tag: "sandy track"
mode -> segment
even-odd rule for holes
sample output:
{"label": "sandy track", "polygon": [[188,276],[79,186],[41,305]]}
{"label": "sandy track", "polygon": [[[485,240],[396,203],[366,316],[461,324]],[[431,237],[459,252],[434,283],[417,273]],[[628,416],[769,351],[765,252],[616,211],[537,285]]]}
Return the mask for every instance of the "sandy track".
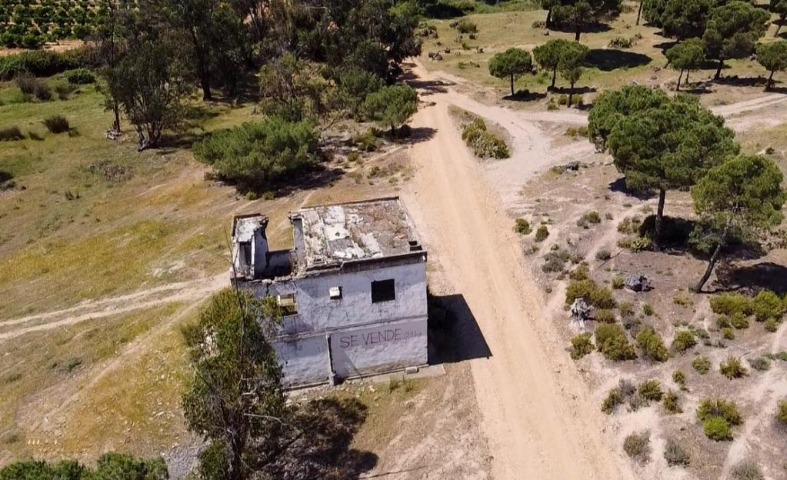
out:
{"label": "sandy track", "polygon": [[497,479],[605,479],[634,478],[625,463],[605,442],[600,414],[588,397],[583,382],[563,351],[556,332],[541,313],[544,308],[542,297],[526,270],[510,221],[505,214],[494,191],[485,184],[482,170],[463,144],[448,112],[448,104],[457,98],[451,93],[437,93],[428,98],[436,104],[419,112],[413,122],[414,127],[429,127],[435,129],[434,137],[429,141],[414,145],[412,153],[417,173],[407,203],[424,235],[432,259],[439,262],[449,283],[465,298],[491,351],[491,358],[471,360],[476,395],[482,416],[482,423],[493,457],[492,476]]}

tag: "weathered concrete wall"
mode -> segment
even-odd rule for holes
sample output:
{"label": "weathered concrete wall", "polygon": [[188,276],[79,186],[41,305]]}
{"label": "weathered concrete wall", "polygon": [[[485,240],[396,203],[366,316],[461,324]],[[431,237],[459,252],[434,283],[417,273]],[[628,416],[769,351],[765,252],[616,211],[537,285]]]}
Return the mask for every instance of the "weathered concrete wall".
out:
{"label": "weathered concrete wall", "polygon": [[[426,290],[426,263],[417,263],[361,272],[324,275],[292,280],[291,285],[296,296],[298,311],[301,320],[297,332],[320,332],[406,318],[424,317],[427,313]],[[394,301],[371,303],[371,282],[394,279],[396,296]],[[328,290],[332,287],[341,287],[342,298],[335,300],[330,299]],[[277,285],[277,290],[290,288]]]}
{"label": "weathered concrete wall", "polygon": [[288,386],[321,383],[328,382],[329,370],[329,364],[327,346],[327,341],[323,335],[316,336],[289,341],[279,341],[274,344],[283,370],[283,383]]}
{"label": "weathered concrete wall", "polygon": [[[334,332],[330,334],[331,353],[333,370],[339,379],[350,378],[400,369],[410,366],[418,366],[427,364],[427,318],[423,318],[411,320],[388,322],[368,327],[349,329]],[[310,384],[327,382],[329,378],[329,354],[327,348],[327,340],[324,334],[316,334],[309,336],[284,337],[274,344],[283,369],[283,380],[286,385]]]}
{"label": "weathered concrete wall", "polygon": [[337,332],[330,337],[334,371],[341,378],[345,378],[388,371],[409,366],[423,365],[427,363],[427,319],[424,317],[419,319],[381,324],[370,327]]}

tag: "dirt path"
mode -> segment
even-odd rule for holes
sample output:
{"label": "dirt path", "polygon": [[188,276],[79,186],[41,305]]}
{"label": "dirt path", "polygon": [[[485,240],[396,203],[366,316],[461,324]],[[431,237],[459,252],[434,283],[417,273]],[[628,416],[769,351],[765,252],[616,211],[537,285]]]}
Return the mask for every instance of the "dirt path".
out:
{"label": "dirt path", "polygon": [[[414,145],[412,152],[417,174],[406,201],[418,225],[426,230],[423,235],[433,260],[439,262],[449,283],[462,295],[473,313],[491,353],[490,358],[471,360],[476,395],[482,416],[482,423],[493,457],[492,474],[495,479],[606,479],[633,478],[626,464],[605,442],[600,414],[588,397],[583,382],[563,351],[554,328],[544,322],[542,297],[522,263],[522,255],[508,219],[494,190],[487,186],[481,169],[464,145],[449,116],[448,106],[460,97],[451,93],[436,93],[428,98],[436,105],[422,109],[413,120],[413,126],[435,128],[434,137],[429,141]],[[507,113],[498,112],[499,123],[526,133],[530,153],[540,153],[546,141],[532,125],[508,122]]]}

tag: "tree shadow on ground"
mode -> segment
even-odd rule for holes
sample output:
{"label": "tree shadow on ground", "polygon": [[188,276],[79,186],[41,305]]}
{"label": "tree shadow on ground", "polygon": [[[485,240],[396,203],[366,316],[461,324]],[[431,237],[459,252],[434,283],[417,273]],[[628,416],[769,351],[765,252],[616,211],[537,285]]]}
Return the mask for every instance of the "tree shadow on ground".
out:
{"label": "tree shadow on ground", "polygon": [[621,50],[611,49],[591,49],[585,59],[585,66],[596,68],[602,71],[612,71],[621,68],[632,68],[647,65],[652,62],[652,58],[646,55],[638,53]]}
{"label": "tree shadow on ground", "polygon": [[438,93],[447,93],[447,87],[453,85],[453,83],[439,80],[426,81],[424,80],[417,80],[413,79],[405,82],[424,96],[432,95]]}
{"label": "tree shadow on ground", "polygon": [[649,191],[638,191],[628,188],[626,184],[625,177],[621,177],[608,184],[610,191],[624,194],[631,197],[636,198],[640,200],[646,200],[654,198],[656,196],[655,192]]}
{"label": "tree shadow on ground", "polygon": [[[584,27],[581,33],[582,37],[587,34],[608,32],[612,30],[612,28],[609,24],[602,22],[597,22],[588,25]],[[567,25],[565,26],[557,24],[549,27],[549,30],[567,33],[575,34],[576,32],[574,27]]]}
{"label": "tree shadow on ground", "polygon": [[2,184],[14,178],[12,174],[8,172],[1,170],[0,171],[0,184]]}
{"label": "tree shadow on ground", "polygon": [[438,296],[428,295],[429,314],[429,364],[454,363],[474,359],[491,357],[492,353],[472,312],[461,294]]}
{"label": "tree shadow on ground", "polygon": [[507,95],[502,98],[503,100],[521,102],[526,102],[542,100],[547,97],[547,93],[535,92],[531,92],[528,90],[519,90],[513,95]]}
{"label": "tree shadow on ground", "polygon": [[430,140],[434,137],[438,130],[430,127],[416,127],[410,129],[411,135],[407,138],[394,140],[395,143],[414,144],[424,142]]}
{"label": "tree shadow on ground", "polygon": [[767,83],[767,78],[762,76],[752,77],[745,77],[732,76],[728,77],[722,77],[713,81],[718,84],[732,86],[761,87],[765,87]]}
{"label": "tree shadow on ground", "polygon": [[582,95],[589,93],[597,92],[596,88],[588,86],[583,86],[581,87],[575,87],[572,89],[569,87],[555,87],[549,89],[551,93],[569,95],[567,94]]}
{"label": "tree shadow on ground", "polygon": [[[668,40],[663,42],[656,44],[653,45],[654,48],[662,50],[663,52],[677,45],[679,42],[675,40]],[[658,32],[659,36],[662,32]]]}
{"label": "tree shadow on ground", "polygon": [[781,296],[787,293],[787,267],[771,262],[763,262],[753,265],[740,267],[727,263],[720,265],[716,270],[717,279],[714,283],[718,291],[745,290],[754,292],[765,289],[773,291]]}
{"label": "tree shadow on ground", "polygon": [[266,467],[264,472],[272,478],[285,480],[308,479],[356,479],[376,466],[378,459],[377,455],[371,452],[360,450],[350,447],[354,437],[367,418],[367,407],[355,398],[345,399],[327,398],[310,401],[299,409],[293,422],[301,434],[272,465]]}

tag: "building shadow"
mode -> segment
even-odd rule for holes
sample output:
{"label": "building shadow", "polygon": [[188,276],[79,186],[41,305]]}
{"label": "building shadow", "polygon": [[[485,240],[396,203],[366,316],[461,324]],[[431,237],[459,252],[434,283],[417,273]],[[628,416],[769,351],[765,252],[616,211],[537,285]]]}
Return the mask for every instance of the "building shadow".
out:
{"label": "building shadow", "polygon": [[591,49],[585,59],[585,66],[596,68],[602,71],[612,71],[621,68],[632,68],[647,65],[652,62],[652,58],[643,54],[628,51],[613,49]]}
{"label": "building shadow", "polygon": [[453,363],[480,358],[488,358],[493,355],[472,312],[461,294],[441,296],[429,296],[429,364]]}
{"label": "building shadow", "polygon": [[324,398],[312,400],[299,408],[292,422],[297,429],[282,441],[286,447],[283,454],[273,463],[264,468],[264,472],[271,478],[286,480],[327,478],[344,479],[357,479],[375,467],[378,462],[378,456],[371,452],[355,449],[351,445],[355,435],[367,419],[367,407],[357,399]]}
{"label": "building shadow", "polygon": [[716,273],[717,279],[714,283],[718,291],[747,290],[754,292],[766,289],[781,295],[787,294],[787,267],[771,262],[762,262],[748,266],[736,266],[728,263],[718,266]]}

